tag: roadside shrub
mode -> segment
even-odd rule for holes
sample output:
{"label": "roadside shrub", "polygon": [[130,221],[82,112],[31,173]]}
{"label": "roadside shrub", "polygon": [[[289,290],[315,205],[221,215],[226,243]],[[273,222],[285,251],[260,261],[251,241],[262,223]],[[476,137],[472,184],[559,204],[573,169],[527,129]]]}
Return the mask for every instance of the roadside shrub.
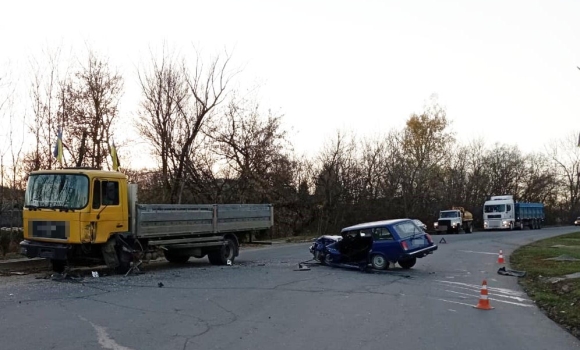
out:
{"label": "roadside shrub", "polygon": [[14,227],[10,228],[2,227],[4,228],[0,228],[0,249],[2,252],[2,257],[11,252],[18,252],[19,243],[23,240],[23,229]]}

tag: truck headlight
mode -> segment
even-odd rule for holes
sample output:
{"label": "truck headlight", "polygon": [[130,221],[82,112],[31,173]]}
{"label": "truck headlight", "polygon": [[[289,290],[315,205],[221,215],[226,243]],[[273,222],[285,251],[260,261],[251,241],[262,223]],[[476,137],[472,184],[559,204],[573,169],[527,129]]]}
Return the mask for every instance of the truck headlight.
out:
{"label": "truck headlight", "polygon": [[435,229],[436,228],[438,227],[438,222],[436,222],[433,224]]}

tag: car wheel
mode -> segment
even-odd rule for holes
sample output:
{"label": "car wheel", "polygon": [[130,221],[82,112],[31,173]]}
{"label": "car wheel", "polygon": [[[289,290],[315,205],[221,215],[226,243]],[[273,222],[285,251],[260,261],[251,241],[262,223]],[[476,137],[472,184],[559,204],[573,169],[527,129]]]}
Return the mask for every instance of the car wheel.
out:
{"label": "car wheel", "polygon": [[387,269],[388,267],[388,262],[382,255],[376,254],[377,255],[373,255],[371,259],[371,264],[373,268],[373,269],[382,270]]}
{"label": "car wheel", "polygon": [[321,262],[323,257],[322,256],[320,251],[316,251],[313,253],[314,259],[315,260]]}
{"label": "car wheel", "polygon": [[323,264],[328,265],[332,264],[332,257],[329,253],[325,254],[323,252],[323,258],[322,260]]}
{"label": "car wheel", "polygon": [[415,257],[407,259],[398,261],[399,265],[404,269],[409,269],[413,267],[416,263],[417,259]]}

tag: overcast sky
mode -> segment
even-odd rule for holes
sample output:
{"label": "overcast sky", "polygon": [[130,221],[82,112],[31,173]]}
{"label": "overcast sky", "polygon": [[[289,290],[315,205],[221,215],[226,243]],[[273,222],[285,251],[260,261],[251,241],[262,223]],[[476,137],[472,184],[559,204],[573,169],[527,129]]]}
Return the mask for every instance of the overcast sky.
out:
{"label": "overcast sky", "polygon": [[139,92],[136,83],[135,66],[144,60],[150,45],[159,46],[164,39],[176,47],[201,46],[206,53],[225,48],[233,49],[235,63],[245,67],[242,76],[247,84],[260,84],[261,104],[284,115],[284,125],[293,132],[292,139],[297,151],[316,152],[338,129],[355,131],[360,137],[402,127],[411,113],[419,111],[434,92],[453,122],[452,128],[463,142],[483,136],[488,144],[496,142],[516,144],[525,152],[540,151],[552,140],[580,129],[580,52],[580,0],[522,1],[363,0],[355,1],[259,1],[227,0],[197,1],[2,1],[0,12],[0,62],[23,62],[44,47],[64,44],[82,49],[86,41],[122,72],[125,78],[124,114],[134,113]]}

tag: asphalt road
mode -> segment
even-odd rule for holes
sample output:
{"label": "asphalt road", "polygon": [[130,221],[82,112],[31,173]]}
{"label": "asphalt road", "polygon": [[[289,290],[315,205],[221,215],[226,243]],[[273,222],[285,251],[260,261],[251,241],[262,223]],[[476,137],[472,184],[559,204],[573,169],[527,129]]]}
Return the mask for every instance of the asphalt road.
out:
{"label": "asphalt road", "polygon": [[[182,268],[165,263],[147,267],[144,274],[131,276],[109,276],[59,281],[37,278],[33,275],[0,278],[0,349],[17,349],[237,349],[265,350],[278,349],[458,349],[564,350],[580,349],[580,342],[541,313],[518,286],[516,277],[498,275],[497,252],[502,249],[507,262],[511,252],[520,245],[541,238],[574,231],[574,226],[530,231],[492,232],[456,235],[434,236],[437,242],[444,236],[446,240],[434,254],[422,259],[410,270],[394,269],[378,274],[313,265],[309,271],[295,271],[298,262],[309,259],[308,244],[295,244],[244,250],[234,266],[213,267],[204,260],[194,260]],[[488,281],[490,302],[493,310],[485,311],[474,308],[479,299],[483,279]]]}

